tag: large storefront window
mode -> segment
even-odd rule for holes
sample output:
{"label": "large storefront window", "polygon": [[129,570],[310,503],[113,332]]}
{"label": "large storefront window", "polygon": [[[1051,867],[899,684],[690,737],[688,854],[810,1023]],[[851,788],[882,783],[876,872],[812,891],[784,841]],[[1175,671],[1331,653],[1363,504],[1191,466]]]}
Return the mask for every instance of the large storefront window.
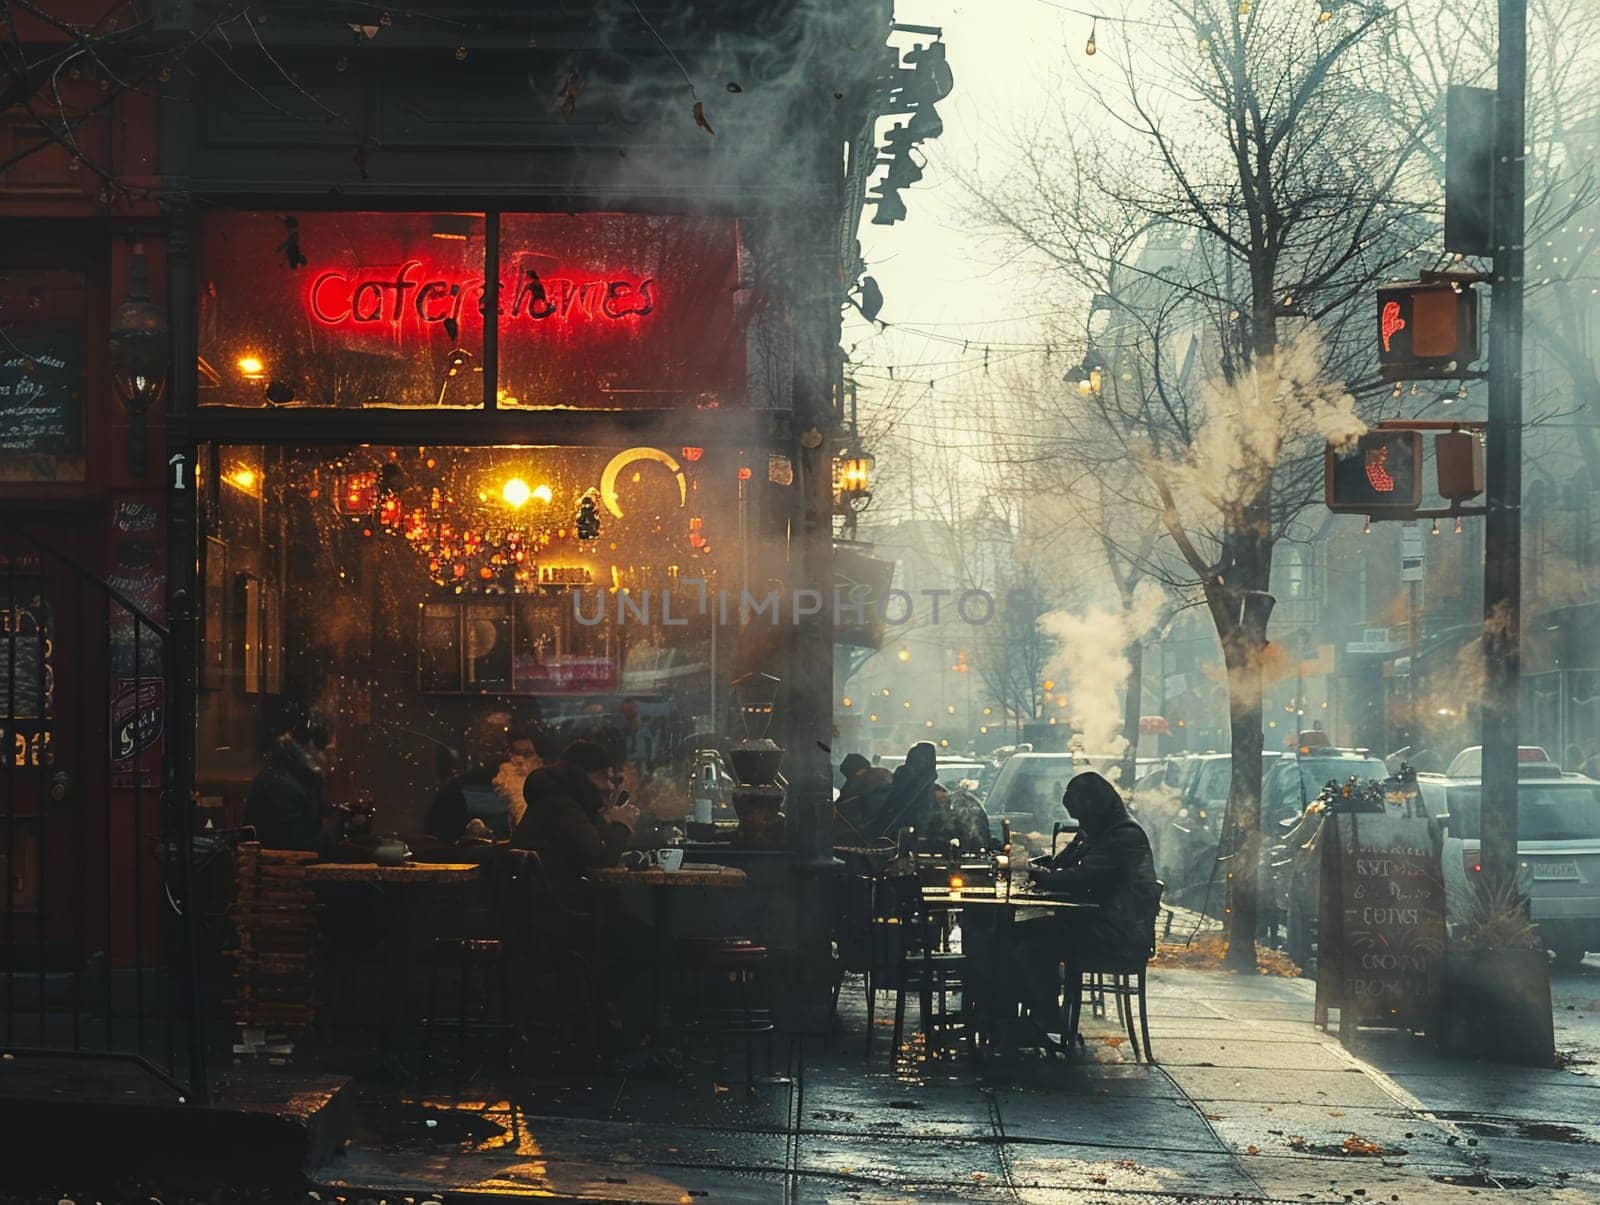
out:
{"label": "large storefront window", "polygon": [[232,445],[202,449],[204,599],[199,749],[202,792],[241,796],[262,762],[268,725],[284,703],[322,712],[335,722],[340,768],[329,781],[332,796],[370,794],[396,831],[418,831],[443,774],[461,770],[485,720],[556,743],[592,733],[617,742],[641,775],[666,768],[691,735],[728,727],[728,684],[737,674],[771,666],[781,629],[770,611],[754,622],[740,607],[743,590],[764,598],[782,572],[782,538],[762,539],[788,488],[732,447],[681,446],[663,438],[601,446],[267,448]]}
{"label": "large storefront window", "polygon": [[[746,397],[745,296],[741,291],[735,221],[621,214],[289,213],[211,214],[202,221],[200,329],[201,405],[307,407],[484,407],[603,410],[716,406]],[[490,291],[498,291],[497,356],[483,329]]]}

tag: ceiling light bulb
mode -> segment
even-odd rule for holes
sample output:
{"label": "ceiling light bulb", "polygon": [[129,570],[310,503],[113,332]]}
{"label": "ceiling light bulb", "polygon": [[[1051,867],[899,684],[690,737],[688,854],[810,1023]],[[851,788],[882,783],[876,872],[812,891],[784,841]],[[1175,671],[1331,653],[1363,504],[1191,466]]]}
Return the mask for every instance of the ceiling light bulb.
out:
{"label": "ceiling light bulb", "polygon": [[553,498],[553,494],[550,486],[545,484],[540,484],[531,490],[531,497],[545,504],[549,504]]}
{"label": "ceiling light bulb", "polygon": [[502,497],[505,503],[514,508],[520,508],[526,504],[531,496],[532,492],[526,482],[519,478],[513,477],[504,484],[502,491]]}

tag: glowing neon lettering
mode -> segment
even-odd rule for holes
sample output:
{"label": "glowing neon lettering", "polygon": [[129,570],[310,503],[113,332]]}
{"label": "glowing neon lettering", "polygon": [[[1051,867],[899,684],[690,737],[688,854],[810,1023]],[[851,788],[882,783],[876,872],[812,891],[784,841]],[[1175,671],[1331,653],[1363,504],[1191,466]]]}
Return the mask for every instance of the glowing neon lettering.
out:
{"label": "glowing neon lettering", "polygon": [[[448,270],[426,267],[423,260],[412,258],[390,268],[331,268],[312,274],[304,299],[306,311],[318,324],[329,327],[427,327],[446,322],[480,321],[485,309],[485,282],[479,277],[452,276]],[[501,314],[532,322],[635,322],[653,313],[659,300],[655,278],[624,275],[591,278],[557,277],[542,279],[530,268],[518,285],[501,284]]]}

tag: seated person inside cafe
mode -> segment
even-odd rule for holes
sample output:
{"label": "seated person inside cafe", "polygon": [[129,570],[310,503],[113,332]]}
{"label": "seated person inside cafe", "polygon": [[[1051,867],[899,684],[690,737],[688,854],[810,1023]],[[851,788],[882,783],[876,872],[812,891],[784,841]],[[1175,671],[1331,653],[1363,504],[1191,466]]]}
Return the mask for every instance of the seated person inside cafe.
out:
{"label": "seated person inside cafe", "polygon": [[269,745],[265,765],[253,780],[247,798],[245,822],[256,830],[257,840],[267,849],[311,851],[325,856],[332,851],[338,837],[327,825],[323,783],[333,761],[335,742],[330,720],[293,699],[278,704],[269,723]]}
{"label": "seated person inside cafe", "polygon": [[511,836],[511,847],[538,852],[549,880],[577,879],[588,870],[617,865],[640,816],[639,808],[630,802],[616,803],[617,787],[612,772],[618,758],[603,745],[587,740],[576,740],[565,746],[558,761],[530,773],[524,784],[525,813]]}
{"label": "seated person inside cafe", "polygon": [[[563,942],[579,936],[578,915],[592,915],[592,905],[583,897],[585,872],[618,865],[641,813],[632,802],[616,802],[620,794],[612,774],[619,757],[596,741],[576,740],[566,746],[558,760],[529,774],[524,787],[526,810],[511,839],[511,847],[537,852],[550,909],[537,920],[547,936]],[[633,926],[622,926],[600,937],[594,951],[596,984],[616,1026],[620,1023],[618,1007],[649,950],[648,936]]]}
{"label": "seated person inside cafe", "polygon": [[450,777],[441,787],[428,812],[424,826],[428,835],[442,842],[452,842],[469,835],[506,839],[513,826],[506,797],[496,788],[502,766],[509,758],[511,712],[498,708],[483,714],[468,742],[467,767]]}
{"label": "seated person inside cafe", "polygon": [[844,781],[835,803],[837,838],[845,845],[863,844],[870,840],[867,830],[873,827],[872,821],[879,814],[892,782],[892,773],[885,768],[873,765],[861,753],[849,753],[840,762],[839,772]]}
{"label": "seated person inside cafe", "polygon": [[1160,896],[1148,836],[1132,817],[1112,784],[1099,774],[1087,771],[1069,780],[1062,804],[1080,827],[1076,838],[1059,854],[1033,859],[1028,874],[1035,888],[1044,893],[1094,905],[1098,909],[1024,921],[1016,947],[1017,971],[1034,1025],[1045,1033],[1065,1032],[1058,1006],[1059,966],[1094,965],[1110,960],[1140,962],[1148,957],[1153,943]]}

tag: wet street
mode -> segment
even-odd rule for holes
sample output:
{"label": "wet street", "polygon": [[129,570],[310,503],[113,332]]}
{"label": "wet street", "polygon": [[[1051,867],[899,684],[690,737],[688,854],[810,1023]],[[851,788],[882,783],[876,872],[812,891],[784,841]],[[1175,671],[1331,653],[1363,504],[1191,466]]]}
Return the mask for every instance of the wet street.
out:
{"label": "wet street", "polygon": [[1552,1000],[1557,1050],[1577,1067],[1587,1065],[1591,1074],[1600,1074],[1600,957],[1591,953],[1580,967],[1569,971],[1552,970]]}

